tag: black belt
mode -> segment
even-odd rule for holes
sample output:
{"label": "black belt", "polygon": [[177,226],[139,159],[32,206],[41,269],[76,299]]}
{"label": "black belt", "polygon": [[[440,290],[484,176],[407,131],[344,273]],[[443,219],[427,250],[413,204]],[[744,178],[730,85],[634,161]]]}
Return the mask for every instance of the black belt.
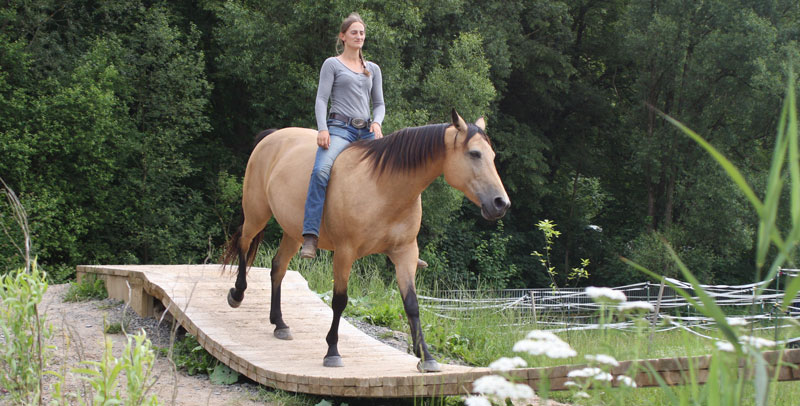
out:
{"label": "black belt", "polygon": [[342,114],[332,112],[329,114],[329,118],[341,121],[348,125],[349,125],[357,129],[362,129],[368,127],[370,123],[370,120],[366,120],[358,118],[351,118]]}

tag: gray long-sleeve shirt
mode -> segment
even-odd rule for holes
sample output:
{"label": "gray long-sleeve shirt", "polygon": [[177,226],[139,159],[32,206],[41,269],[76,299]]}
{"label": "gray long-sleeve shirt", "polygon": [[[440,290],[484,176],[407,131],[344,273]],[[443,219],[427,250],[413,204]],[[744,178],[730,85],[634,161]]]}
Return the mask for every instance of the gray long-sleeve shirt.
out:
{"label": "gray long-sleeve shirt", "polygon": [[370,118],[370,98],[372,102],[372,121],[382,124],[385,114],[385,108],[382,89],[382,76],[380,68],[376,63],[366,62],[366,68],[370,73],[369,77],[362,73],[355,73],[336,57],[329,57],[322,65],[315,105],[315,114],[319,131],[327,130],[328,102],[330,98],[331,104],[330,112],[342,114],[352,118],[360,118],[366,120]]}

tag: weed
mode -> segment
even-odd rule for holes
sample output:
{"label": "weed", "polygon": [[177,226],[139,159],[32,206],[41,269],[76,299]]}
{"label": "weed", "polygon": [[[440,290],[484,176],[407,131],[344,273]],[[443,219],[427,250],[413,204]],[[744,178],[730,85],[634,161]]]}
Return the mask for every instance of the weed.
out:
{"label": "weed", "polygon": [[108,294],[103,280],[99,278],[94,278],[86,276],[79,282],[72,282],[64,298],[64,302],[74,302],[92,300],[101,300],[107,298]]}
{"label": "weed", "polygon": [[41,381],[47,360],[47,355],[42,343],[52,334],[52,328],[46,322],[44,316],[40,316],[37,309],[48,286],[43,275],[34,262],[29,273],[23,268],[0,277],[0,300],[3,304],[0,308],[0,328],[5,339],[3,350],[0,354],[0,386],[8,391],[12,402],[18,404],[31,404],[41,400],[42,388]]}
{"label": "weed", "polygon": [[265,403],[287,406],[305,406],[316,405],[323,401],[323,398],[317,396],[298,393],[293,393],[275,389],[270,389],[263,386],[260,386],[254,400]]}
{"label": "weed", "polygon": [[[93,392],[92,397],[94,404],[106,405],[147,406],[159,405],[156,395],[147,396],[155,381],[155,377],[151,375],[155,360],[155,354],[150,341],[143,330],[135,335],[128,335],[126,346],[120,358],[113,357],[113,342],[109,337],[105,338],[105,347],[101,361],[82,361],[83,367],[79,368],[73,368],[71,372],[81,374],[83,379],[91,385]],[[64,376],[59,376],[59,380],[54,386],[54,399],[57,403],[66,404],[62,391]],[[123,396],[119,379],[125,377],[125,391]]]}
{"label": "weed", "polygon": [[118,322],[114,322],[114,323],[109,324],[104,327],[104,333],[109,334],[121,334],[123,331],[122,323]]}
{"label": "weed", "polygon": [[[194,336],[188,334],[181,340],[175,341],[172,350],[172,359],[178,369],[185,370],[188,375],[194,375],[200,373],[210,375],[212,374],[219,361],[209,353],[199,344]],[[169,354],[169,349],[163,348],[158,349],[165,356]]]}

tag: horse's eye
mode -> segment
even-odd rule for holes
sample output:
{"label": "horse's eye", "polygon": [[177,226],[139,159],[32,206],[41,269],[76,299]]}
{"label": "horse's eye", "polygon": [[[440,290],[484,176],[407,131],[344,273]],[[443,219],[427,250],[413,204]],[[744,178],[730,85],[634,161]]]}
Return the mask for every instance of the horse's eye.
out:
{"label": "horse's eye", "polygon": [[470,157],[476,159],[480,159],[481,157],[482,156],[480,151],[469,151],[469,153]]}

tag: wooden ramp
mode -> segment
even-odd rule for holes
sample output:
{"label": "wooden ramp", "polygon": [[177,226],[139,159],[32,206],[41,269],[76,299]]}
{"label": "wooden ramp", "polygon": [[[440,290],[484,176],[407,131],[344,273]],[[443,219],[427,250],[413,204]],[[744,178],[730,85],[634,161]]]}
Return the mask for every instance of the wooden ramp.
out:
{"label": "wooden ramp", "polygon": [[[172,315],[208,352],[236,371],[264,385],[288,391],[324,395],[355,397],[415,397],[469,394],[474,380],[492,372],[487,368],[469,367],[443,364],[441,373],[422,374],[416,370],[417,358],[383,344],[362,332],[342,318],[339,331],[339,349],[345,364],[344,368],[324,368],[321,363],[327,349],[325,337],[330,326],[332,311],[308,286],[300,273],[288,271],[282,285],[283,317],[293,331],[294,341],[284,341],[273,338],[273,327],[269,322],[270,284],[268,268],[251,268],[248,277],[248,286],[242,306],[235,310],[227,305],[226,296],[234,281],[229,273],[222,274],[220,265],[132,265],[102,266],[77,266],[79,280],[87,274],[94,274],[104,279],[110,297],[126,301],[141,316],[154,316],[154,301],[159,299]],[[657,386],[658,382],[650,371],[656,372],[667,385],[685,384],[689,376],[695,376],[696,382],[701,384],[707,381],[710,356],[626,361],[609,371],[614,375],[631,374],[639,387]],[[514,370],[510,373],[537,390],[545,376],[551,390],[566,390],[567,373],[586,365],[566,365],[546,368],[526,368]],[[764,353],[772,374],[776,373],[779,380],[800,380],[800,349]],[[743,359],[739,366],[741,373],[749,373]]]}
{"label": "wooden ramp", "polygon": [[264,385],[289,391],[323,395],[358,397],[405,397],[467,394],[474,380],[488,373],[488,369],[443,364],[441,373],[421,374],[416,369],[418,358],[386,345],[369,336],[342,319],[339,330],[339,347],[345,366],[341,368],[324,368],[321,363],[327,350],[325,337],[330,327],[333,310],[308,287],[306,280],[296,271],[288,271],[282,284],[283,316],[295,338],[289,342],[273,337],[274,326],[269,323],[270,284],[269,269],[252,267],[248,274],[248,285],[242,305],[236,309],[229,307],[225,298],[235,279],[229,273],[221,274],[221,265],[151,265],[143,266],[121,265],[116,266],[78,266],[79,279],[86,274],[100,274],[105,281],[110,297],[126,301],[142,316],[153,316],[153,298],[160,300],[177,321],[212,355],[236,371]]}

